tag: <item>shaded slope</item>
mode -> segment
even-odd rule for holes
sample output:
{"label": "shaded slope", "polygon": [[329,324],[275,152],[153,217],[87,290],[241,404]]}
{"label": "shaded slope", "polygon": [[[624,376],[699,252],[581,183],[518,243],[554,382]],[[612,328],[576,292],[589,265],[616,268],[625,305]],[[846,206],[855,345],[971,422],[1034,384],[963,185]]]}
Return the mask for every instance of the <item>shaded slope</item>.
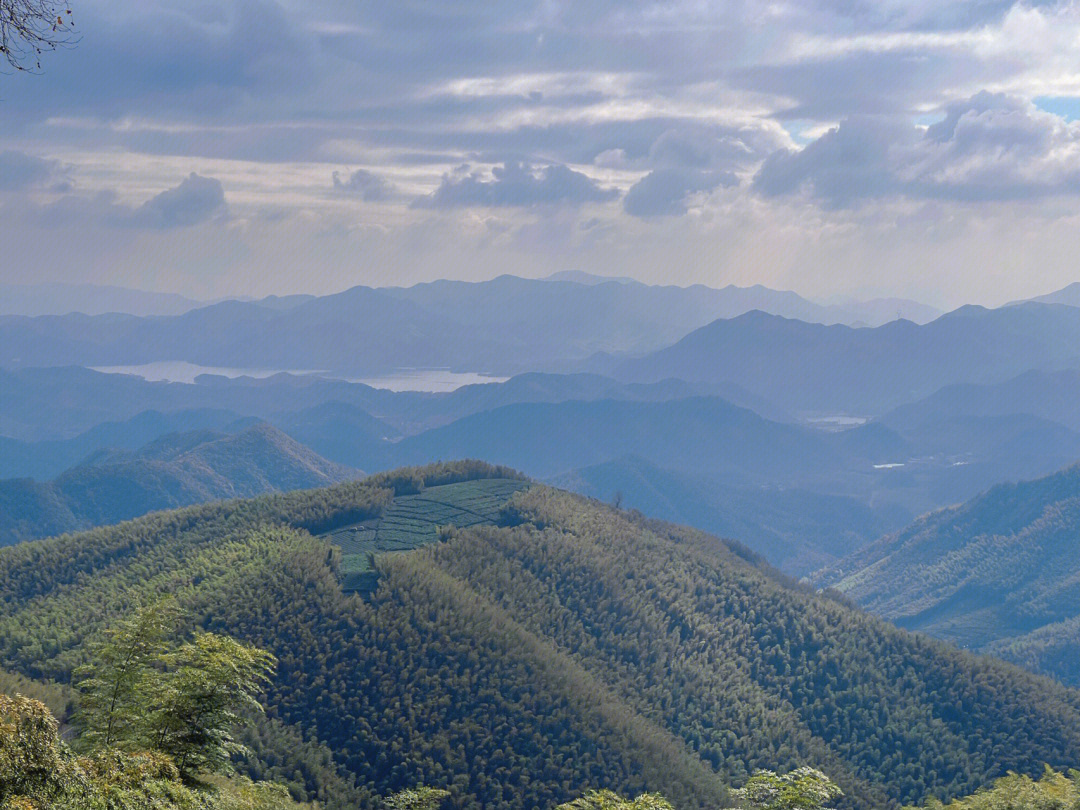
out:
{"label": "shaded slope", "polygon": [[1029,371],[994,385],[960,384],[950,385],[921,400],[900,407],[882,417],[883,422],[899,430],[915,429],[922,425],[965,417],[1000,417],[1026,414],[1063,425],[1080,432],[1080,371],[1074,369],[1054,372]]}
{"label": "shaded slope", "polygon": [[766,420],[751,411],[717,398],[696,397],[659,403],[616,400],[511,405],[466,417],[448,425],[405,439],[393,447],[390,457],[395,463],[418,463],[432,458],[477,457],[513,466],[538,476],[550,476],[582,466],[609,461],[633,453],[660,465],[686,470],[736,474],[742,476],[776,476],[781,468],[789,479],[811,471],[835,470],[855,458],[876,458],[878,447],[861,445],[859,438],[869,436],[864,430],[850,431],[848,436],[828,435],[800,427]]}

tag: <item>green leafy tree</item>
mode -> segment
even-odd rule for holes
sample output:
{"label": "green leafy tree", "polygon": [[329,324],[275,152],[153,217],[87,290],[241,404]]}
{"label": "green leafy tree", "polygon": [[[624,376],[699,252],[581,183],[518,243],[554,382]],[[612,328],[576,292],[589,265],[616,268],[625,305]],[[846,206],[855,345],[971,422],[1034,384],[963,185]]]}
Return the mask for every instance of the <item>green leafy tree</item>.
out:
{"label": "green leafy tree", "polygon": [[806,766],[784,774],[778,774],[767,770],[759,771],[749,779],[744,787],[734,792],[751,810],[817,810],[833,799],[843,795],[839,787],[820,771]]}
{"label": "green leafy tree", "polygon": [[229,770],[231,757],[246,750],[233,737],[233,729],[242,719],[243,713],[263,710],[256,697],[268,680],[277,660],[269,652],[243,644],[231,638],[211,633],[198,633],[192,640],[167,656],[169,671],[163,680],[159,709],[151,714],[149,722],[154,735],[153,748],[173,758],[183,778],[190,779],[200,772],[221,772]]}
{"label": "green leafy tree", "polygon": [[75,777],[61,757],[57,721],[43,703],[20,696],[10,697],[0,693],[0,808],[17,807],[16,797],[25,799],[23,806],[36,807],[36,802],[49,802],[61,793],[64,782]]}
{"label": "green leafy tree", "polygon": [[424,786],[400,791],[388,797],[384,803],[388,810],[437,810],[450,795],[448,791]]}
{"label": "green leafy tree", "polygon": [[74,674],[81,694],[76,719],[83,747],[117,747],[131,749],[145,749],[149,742],[149,729],[146,724],[152,701],[158,698],[162,686],[160,669],[179,620],[179,610],[173,601],[164,600],[139,610],[107,631],[105,639],[91,648],[92,663],[78,668]]}
{"label": "green leafy tree", "polygon": [[21,696],[9,697],[0,693],[0,809],[5,810],[300,810],[283,786],[241,778],[218,779],[196,787],[181,782],[179,770],[170,758],[158,752],[129,752],[114,748],[98,748],[86,756],[75,756],[59,739],[57,721],[44,704]]}
{"label": "green leafy tree", "polygon": [[934,798],[928,799],[922,807],[928,810],[1080,810],[1080,771],[1072,770],[1065,774],[1046,767],[1042,777],[1037,781],[1028,776],[1010,772],[1007,776],[998,779],[991,788],[979,791],[973,795],[957,799],[945,804]]}
{"label": "green leafy tree", "polygon": [[557,810],[673,810],[672,805],[660,795],[653,793],[642,794],[632,799],[625,798],[610,790],[589,791],[584,796],[558,806]]}

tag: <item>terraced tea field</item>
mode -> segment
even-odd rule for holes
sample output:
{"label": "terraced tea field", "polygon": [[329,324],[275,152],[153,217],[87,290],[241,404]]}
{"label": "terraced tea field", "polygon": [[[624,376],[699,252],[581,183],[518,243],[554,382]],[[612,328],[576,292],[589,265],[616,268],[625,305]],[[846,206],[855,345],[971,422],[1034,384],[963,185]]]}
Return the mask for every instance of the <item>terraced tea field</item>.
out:
{"label": "terraced tea field", "polygon": [[480,525],[494,525],[498,520],[500,509],[514,493],[529,487],[529,482],[507,479],[484,479],[427,488],[420,494],[396,497],[381,518],[347,526],[324,535],[342,550],[342,586],[345,591],[370,592],[376,584],[378,574],[374,567],[374,555],[383,553],[409,551],[436,541],[438,527],[447,525],[462,528]]}

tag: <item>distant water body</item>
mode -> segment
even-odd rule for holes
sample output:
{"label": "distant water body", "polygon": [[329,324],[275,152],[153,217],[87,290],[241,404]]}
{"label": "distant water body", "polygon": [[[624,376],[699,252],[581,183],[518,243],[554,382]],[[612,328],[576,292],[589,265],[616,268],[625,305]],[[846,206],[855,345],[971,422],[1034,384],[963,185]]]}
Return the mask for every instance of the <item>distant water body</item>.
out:
{"label": "distant water body", "polygon": [[504,382],[509,378],[473,372],[454,372],[443,369],[402,369],[389,374],[370,377],[349,377],[321,371],[290,369],[259,369],[204,366],[183,361],[163,361],[138,365],[93,367],[98,372],[135,375],[150,381],[163,381],[193,384],[197,377],[204,374],[232,378],[247,377],[262,379],[281,373],[301,375],[318,375],[395,391],[450,392],[465,385]]}

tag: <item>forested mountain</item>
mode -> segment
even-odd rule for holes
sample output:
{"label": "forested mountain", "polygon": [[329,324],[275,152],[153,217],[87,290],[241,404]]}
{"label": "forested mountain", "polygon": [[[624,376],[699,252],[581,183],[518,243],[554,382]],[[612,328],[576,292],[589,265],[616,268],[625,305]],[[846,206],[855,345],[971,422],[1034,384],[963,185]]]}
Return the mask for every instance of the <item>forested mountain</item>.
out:
{"label": "forested mountain", "polygon": [[1037,775],[1045,763],[1080,762],[1080,694],[1011,666],[894,628],[847,605],[795,585],[734,543],[624,512],[538,485],[512,496],[496,525],[444,530],[415,551],[377,556],[378,586],[365,596],[341,591],[343,550],[321,535],[351,525],[378,527],[400,499],[422,499],[427,487],[508,474],[479,465],[459,464],[372,477],[368,482],[161,513],[117,526],[0,550],[0,667],[27,676],[67,682],[73,667],[86,659],[86,644],[120,613],[163,594],[172,594],[200,628],[230,635],[277,655],[279,667],[267,694],[268,720],[250,740],[254,753],[245,766],[256,776],[284,774],[302,797],[324,797],[335,807],[375,807],[375,795],[422,783],[452,789],[455,807],[546,808],[599,784],[629,794],[658,789],[684,810],[725,806],[726,784],[741,783],[754,768],[814,764],[834,776],[847,794],[845,807],[881,806],[969,792],[1011,769]]}
{"label": "forested mountain", "polygon": [[731,381],[793,412],[853,413],[866,416],[877,415],[956,383],[998,383],[1031,369],[1050,371],[1076,367],[1080,362],[1080,309],[1059,305],[1030,303],[990,310],[975,306],[965,306],[923,326],[900,320],[872,329],[855,329],[840,325],[811,324],[758,312],[716,322],[697,330],[670,347],[638,359],[607,363],[608,370],[622,379],[648,381],[671,377],[698,382]]}
{"label": "forested mountain", "polygon": [[1038,480],[996,486],[966,504],[927,515],[905,529],[859,551],[814,576],[819,585],[831,585],[872,611],[908,628],[926,632],[968,647],[983,650],[1080,686],[1080,466],[1075,466]]}
{"label": "forested mountain", "polygon": [[137,450],[102,450],[48,483],[41,483],[26,479],[0,480],[0,545],[127,520],[153,511],[226,498],[248,497],[268,492],[312,488],[346,480],[357,475],[354,470],[328,461],[269,425],[259,424],[234,435],[205,430],[167,434]]}
{"label": "forested mountain", "polygon": [[357,373],[376,373],[407,367],[460,369],[507,373],[551,368],[601,352],[645,352],[662,348],[718,318],[730,318],[755,309],[812,322],[861,322],[879,313],[816,305],[792,293],[759,287],[713,289],[699,285],[687,288],[612,281],[598,284],[559,280],[533,280],[506,275],[484,282],[437,281],[406,288],[357,287],[328,296],[222,302],[169,317],[144,318],[116,313],[95,315],[0,316],[0,367],[126,365],[177,359],[209,366],[287,369],[313,369]]}

